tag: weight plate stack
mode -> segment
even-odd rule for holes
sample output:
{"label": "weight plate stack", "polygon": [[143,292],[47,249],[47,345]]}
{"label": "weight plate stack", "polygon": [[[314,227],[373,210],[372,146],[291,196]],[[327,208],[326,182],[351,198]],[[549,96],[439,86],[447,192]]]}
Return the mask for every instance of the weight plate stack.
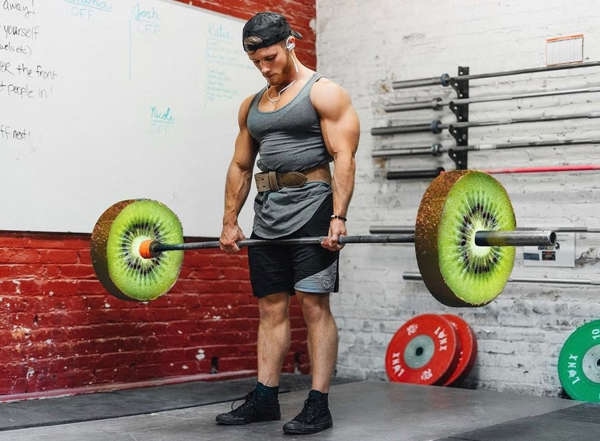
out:
{"label": "weight plate stack", "polygon": [[558,372],[561,385],[570,398],[581,401],[592,402],[600,402],[600,320],[595,320],[578,328],[569,335],[560,352],[558,363]]}
{"label": "weight plate stack", "polygon": [[386,353],[385,365],[387,374],[390,381],[427,385],[443,385],[447,380],[449,375],[453,374],[459,361],[460,343],[454,327],[449,321],[440,315],[432,314],[423,314],[414,317],[403,324],[393,336],[388,346]]}
{"label": "weight plate stack", "polygon": [[466,377],[472,368],[475,362],[477,353],[477,345],[476,336],[474,332],[467,322],[459,316],[450,314],[442,314],[440,315],[450,322],[454,327],[460,342],[460,348],[458,356],[458,361],[454,369],[443,384],[445,386],[449,386],[457,383]]}

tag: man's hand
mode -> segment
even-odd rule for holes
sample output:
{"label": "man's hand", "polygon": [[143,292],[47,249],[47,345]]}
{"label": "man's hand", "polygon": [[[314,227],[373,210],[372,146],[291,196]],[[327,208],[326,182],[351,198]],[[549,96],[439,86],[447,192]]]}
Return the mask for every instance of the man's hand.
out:
{"label": "man's hand", "polygon": [[238,241],[245,239],[245,236],[242,230],[237,223],[230,226],[223,226],[223,227],[219,241],[220,243],[220,249],[229,254],[238,253],[240,249],[237,244]]}
{"label": "man's hand", "polygon": [[322,242],[321,241],[321,246],[331,251],[338,251],[342,249],[344,245],[339,242],[340,236],[346,236],[347,234],[346,226],[344,221],[340,219],[332,219],[330,223],[329,233],[328,237],[324,238]]}

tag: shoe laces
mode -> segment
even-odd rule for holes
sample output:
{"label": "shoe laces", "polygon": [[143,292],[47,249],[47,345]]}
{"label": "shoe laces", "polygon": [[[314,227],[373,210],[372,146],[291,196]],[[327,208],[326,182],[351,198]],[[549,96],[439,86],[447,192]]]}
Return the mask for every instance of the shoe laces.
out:
{"label": "shoe laces", "polygon": [[321,412],[323,407],[318,399],[313,398],[309,398],[304,401],[304,406],[302,410],[296,419],[306,422],[310,422],[314,420]]}
{"label": "shoe laces", "polygon": [[232,401],[231,406],[231,413],[235,415],[244,414],[247,408],[255,408],[255,401],[254,392],[252,391],[247,394],[244,398],[244,402],[235,409],[236,404],[240,401],[239,399]]}

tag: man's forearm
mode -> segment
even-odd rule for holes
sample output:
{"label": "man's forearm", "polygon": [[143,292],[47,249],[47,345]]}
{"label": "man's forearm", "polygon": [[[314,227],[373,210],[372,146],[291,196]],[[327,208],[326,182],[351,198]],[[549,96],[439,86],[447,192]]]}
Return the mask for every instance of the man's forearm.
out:
{"label": "man's forearm", "polygon": [[252,175],[251,171],[244,171],[235,166],[231,166],[228,171],[225,189],[225,199],[224,208],[223,225],[233,225],[237,223],[238,216],[247,198],[250,188]]}
{"label": "man's forearm", "polygon": [[341,153],[338,158],[334,161],[333,186],[333,214],[345,217],[347,213],[354,189],[355,169],[355,158],[351,155],[346,155],[342,156]]}

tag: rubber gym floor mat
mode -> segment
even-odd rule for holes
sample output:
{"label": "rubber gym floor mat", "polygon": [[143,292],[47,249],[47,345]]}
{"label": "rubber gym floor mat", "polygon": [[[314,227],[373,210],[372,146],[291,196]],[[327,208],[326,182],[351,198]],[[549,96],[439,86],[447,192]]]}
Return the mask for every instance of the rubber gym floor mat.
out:
{"label": "rubber gym floor mat", "polygon": [[[79,395],[63,397],[0,403],[0,431],[63,424],[137,415],[200,406],[241,399],[255,386],[256,377],[220,381],[201,381],[167,385]],[[280,393],[306,389],[310,389],[310,377],[306,375],[283,374],[281,378]],[[334,378],[331,384],[341,384],[353,381],[348,379]]]}
{"label": "rubber gym floor mat", "polygon": [[518,419],[449,437],[435,440],[438,441],[571,441],[600,441],[600,404],[594,403],[585,403],[536,416]]}

